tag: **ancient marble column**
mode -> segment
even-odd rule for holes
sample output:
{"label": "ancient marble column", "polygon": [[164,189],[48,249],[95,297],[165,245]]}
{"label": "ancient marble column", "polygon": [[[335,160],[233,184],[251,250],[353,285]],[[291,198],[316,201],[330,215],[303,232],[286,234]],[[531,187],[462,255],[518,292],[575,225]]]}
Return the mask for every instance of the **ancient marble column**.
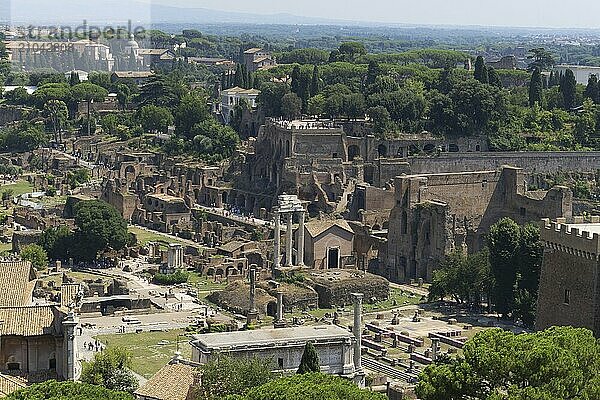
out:
{"label": "ancient marble column", "polygon": [[283,292],[279,291],[277,293],[277,321],[279,322],[283,321]]}
{"label": "ancient marble column", "polygon": [[249,273],[250,283],[250,296],[249,307],[247,315],[247,326],[255,322],[259,319],[259,314],[256,308],[255,297],[256,286],[257,276],[257,265],[251,265]]}
{"label": "ancient marble column", "polygon": [[281,251],[280,246],[281,231],[280,224],[280,215],[278,210],[275,210],[275,214],[274,245],[274,268],[278,268],[280,265],[280,255]]}
{"label": "ancient marble column", "polygon": [[292,259],[292,253],[293,245],[292,247],[293,229],[293,212],[289,212],[287,215],[287,223],[286,246],[286,262],[285,264],[287,268],[293,266]]}
{"label": "ancient marble column", "polygon": [[75,312],[72,308],[62,322],[64,332],[67,357],[67,361],[64,375],[67,381],[75,381],[79,379],[79,374],[80,370],[78,367],[77,350],[76,327],[80,324]]}
{"label": "ancient marble column", "polygon": [[362,309],[363,293],[353,293],[354,311],[354,315],[353,332],[356,340],[354,354],[354,361],[355,369],[357,372],[362,370],[361,352],[362,350]]}
{"label": "ancient marble column", "polygon": [[297,265],[304,268],[304,236],[305,212],[303,211],[299,213],[299,227],[298,232],[297,255]]}

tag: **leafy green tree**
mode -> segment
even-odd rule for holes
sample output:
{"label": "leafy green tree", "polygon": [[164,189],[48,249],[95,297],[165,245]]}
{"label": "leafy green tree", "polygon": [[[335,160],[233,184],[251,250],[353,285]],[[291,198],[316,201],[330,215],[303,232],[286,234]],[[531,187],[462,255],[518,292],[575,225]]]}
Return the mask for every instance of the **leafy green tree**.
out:
{"label": "leafy green tree", "polygon": [[62,142],[62,131],[68,119],[68,112],[67,105],[63,101],[57,100],[49,100],[44,107],[44,112],[52,125],[52,129],[55,142]]}
{"label": "leafy green tree", "polygon": [[364,118],[366,110],[366,103],[364,97],[361,93],[355,93],[348,95],[344,96],[343,101],[343,110],[345,115],[350,119]]}
{"label": "leafy green tree", "polygon": [[33,244],[26,246],[21,250],[20,255],[21,259],[26,261],[30,261],[33,267],[37,270],[43,270],[47,269],[48,265],[48,256],[45,250],[40,246],[36,244]]}
{"label": "leafy green tree", "polygon": [[72,71],[70,75],[69,81],[69,85],[72,86],[74,86],[80,83],[81,83],[80,80],[78,73],[76,71]]}
{"label": "leafy green tree", "polygon": [[289,120],[292,120],[301,116],[302,110],[302,102],[301,98],[294,93],[289,93],[284,95],[281,101],[281,108],[282,116]]}
{"label": "leafy green tree", "polygon": [[218,161],[228,158],[233,154],[240,140],[239,135],[231,127],[222,125],[218,123],[212,118],[201,123],[194,125],[191,131],[191,135],[193,138],[193,150],[205,158],[211,158]]}
{"label": "leafy green tree", "polygon": [[564,109],[570,110],[576,106],[576,79],[574,74],[572,70],[567,69],[562,80],[560,84],[560,92],[562,95]]}
{"label": "leafy green tree", "polygon": [[183,97],[180,104],[179,104],[174,113],[174,120],[176,128],[176,135],[189,139],[193,139],[192,130],[193,126],[209,119],[210,115],[207,105],[206,98],[197,93],[192,93]]}
{"label": "leafy green tree", "polygon": [[509,218],[504,218],[491,227],[488,239],[490,252],[490,258],[491,270],[495,280],[494,297],[494,302],[496,310],[505,316],[513,311],[514,301],[514,287],[517,280],[517,267],[521,237],[521,229],[518,224]]}
{"label": "leafy green tree", "polygon": [[6,100],[9,104],[18,105],[30,105],[32,97],[27,91],[24,87],[18,87],[13,90],[5,93],[3,95]]}
{"label": "leafy green tree", "polygon": [[62,400],[135,400],[131,393],[123,392],[119,392],[107,389],[99,386],[76,382],[59,382],[51,380],[43,383],[35,384],[26,388],[17,391],[9,395],[5,400],[39,400],[43,399]]}
{"label": "leafy green tree", "polygon": [[321,94],[319,94],[309,99],[308,104],[307,113],[310,115],[315,116],[319,116],[323,114],[325,110],[326,98]]}
{"label": "leafy green tree", "polygon": [[426,106],[426,101],[422,92],[406,87],[394,92],[371,95],[369,99],[371,107],[381,106],[387,109],[392,120],[400,124],[403,128],[413,130],[418,130],[421,122],[425,114]]}
{"label": "leafy green tree", "polygon": [[438,269],[434,271],[432,285],[430,289],[429,300],[433,301],[450,296],[459,304],[470,304],[479,306],[483,295],[489,295],[492,288],[493,278],[491,275],[488,250],[471,255],[466,255],[460,250],[456,250],[447,256]]}
{"label": "leafy green tree", "polygon": [[17,125],[6,129],[4,131],[0,131],[0,150],[10,152],[23,153],[32,151],[48,143],[48,137],[40,125],[36,125],[26,122],[22,122]]}
{"label": "leafy green tree", "polygon": [[361,56],[367,54],[366,48],[363,43],[357,42],[343,42],[339,47],[339,52],[342,57],[349,61],[355,61],[356,57]]}
{"label": "leafy green tree", "polygon": [[131,96],[131,90],[128,85],[122,84],[118,84],[117,87],[117,100],[122,110],[126,109],[129,103]]}
{"label": "leafy green tree", "polygon": [[583,106],[583,110],[575,117],[575,125],[574,136],[578,143],[586,147],[590,141],[590,135],[596,134],[597,124],[598,123],[597,116],[596,107],[591,99],[585,99]]}
{"label": "leafy green tree", "polygon": [[83,201],[76,204],[74,208],[76,230],[73,242],[77,243],[77,258],[83,260],[94,260],[99,252],[108,248],[119,250],[123,249],[126,245],[131,244],[131,237],[128,232],[127,223],[114,207],[102,201],[93,200],[95,201]]}
{"label": "leafy green tree", "polygon": [[292,71],[291,78],[291,92],[297,95],[300,96],[301,78],[302,73],[299,65],[295,65]]}
{"label": "leafy green tree", "polygon": [[71,189],[74,189],[90,181],[90,173],[88,169],[84,168],[79,168],[75,170],[67,172],[67,180]]}
{"label": "leafy green tree", "polygon": [[529,86],[529,106],[532,107],[537,103],[541,108],[543,105],[543,87],[541,71],[539,68],[534,68]]}
{"label": "leafy green tree", "polygon": [[373,132],[381,136],[387,131],[391,128],[392,123],[390,115],[388,111],[385,107],[381,106],[376,106],[374,107],[370,107],[366,112],[373,124]]}
{"label": "leafy green tree", "polygon": [[223,356],[215,359],[200,367],[201,378],[198,386],[194,388],[198,399],[214,400],[225,398],[226,396],[237,395],[243,396],[250,390],[265,384],[276,378],[272,371],[271,361],[256,358],[246,359],[234,359]]}
{"label": "leafy green tree", "polygon": [[492,67],[487,67],[488,77],[488,82],[490,85],[498,87],[498,88],[502,88],[502,82],[500,76],[496,70]]}
{"label": "leafy green tree", "polygon": [[599,92],[600,88],[598,82],[598,78],[595,74],[591,74],[589,78],[584,94],[584,98],[591,99],[596,104],[600,103],[600,94]]}
{"label": "leafy green tree", "polygon": [[278,400],[282,399],[291,400],[321,399],[334,400],[384,400],[387,396],[365,389],[361,389],[351,381],[339,377],[317,373],[300,374],[271,381],[263,385],[250,390],[246,395],[237,397],[231,397],[227,400]]}
{"label": "leafy green tree", "polygon": [[81,381],[88,384],[102,386],[110,390],[132,393],[138,388],[138,382],[131,370],[131,354],[120,348],[109,348],[99,353],[96,353],[93,360],[88,363],[84,363],[81,377]]}
{"label": "leafy green tree", "polygon": [[314,64],[311,80],[310,90],[311,96],[315,96],[319,94],[320,92],[321,84],[319,74],[319,70],[318,65]]}
{"label": "leafy green tree", "polygon": [[58,100],[64,103],[69,103],[72,96],[71,92],[71,88],[68,84],[64,83],[49,83],[41,86],[33,93],[32,97],[35,104],[41,110],[49,100]]}
{"label": "leafy green tree", "polygon": [[100,123],[105,134],[106,133],[112,135],[116,135],[117,133],[118,128],[119,124],[119,120],[117,116],[113,114],[109,114],[102,117],[101,118]]}
{"label": "leafy green tree", "polygon": [[156,133],[166,133],[168,129],[174,122],[174,118],[169,109],[164,107],[155,106],[150,104],[142,107],[139,111],[139,119],[141,124],[145,131]]}
{"label": "leafy green tree", "polygon": [[312,342],[307,342],[305,346],[301,362],[297,371],[298,374],[304,374],[311,373],[320,372],[320,363],[318,354]]}
{"label": "leafy green tree", "polygon": [[90,136],[92,132],[91,131],[91,104],[94,102],[100,102],[105,100],[109,92],[104,88],[98,85],[91,83],[86,82],[78,84],[72,87],[71,91],[74,99],[79,102],[84,101],[87,105],[87,135]]}
{"label": "leafy green tree", "polygon": [[487,68],[485,64],[484,58],[482,56],[478,56],[475,63],[474,70],[474,78],[481,83],[485,84],[489,83],[489,80]]}
{"label": "leafy green tree", "polygon": [[275,117],[280,117],[283,115],[282,110],[282,98],[287,94],[291,92],[289,85],[282,83],[267,82],[260,86],[261,93],[258,97],[258,102],[265,113],[266,116]]}
{"label": "leafy green tree", "polygon": [[533,61],[528,66],[528,72],[533,72],[537,67],[542,71],[546,71],[552,67],[557,63],[551,53],[547,51],[543,48],[534,48],[529,51],[528,59]]}
{"label": "leafy green tree", "polygon": [[545,331],[519,335],[499,329],[487,330],[479,333],[465,344],[462,356],[448,362],[430,365],[420,374],[416,392],[422,400],[460,400],[464,399],[485,400],[513,399],[518,400],[566,399],[583,400],[600,398],[600,346],[590,330],[568,327],[556,327]]}

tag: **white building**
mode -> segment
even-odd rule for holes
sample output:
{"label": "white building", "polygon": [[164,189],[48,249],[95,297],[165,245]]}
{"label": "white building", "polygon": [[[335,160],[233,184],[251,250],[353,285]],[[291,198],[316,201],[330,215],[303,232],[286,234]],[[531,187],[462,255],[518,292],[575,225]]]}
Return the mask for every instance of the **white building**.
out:
{"label": "white building", "polygon": [[571,65],[555,65],[555,71],[564,74],[567,69],[571,70],[575,74],[576,82],[579,84],[587,85],[589,79],[591,75],[596,75],[600,80],[600,67],[589,66]]}
{"label": "white building", "polygon": [[225,355],[235,358],[258,358],[274,360],[273,371],[295,372],[300,364],[306,343],[311,341],[318,353],[321,369],[323,373],[353,378],[356,374],[354,359],[354,347],[356,340],[352,333],[345,329],[334,325],[307,326],[288,328],[255,330],[197,335],[192,342],[192,361],[203,365],[220,355]]}
{"label": "white building", "polygon": [[217,105],[217,113],[222,115],[223,121],[227,124],[229,124],[233,118],[235,107],[243,100],[247,101],[249,106],[252,108],[256,108],[257,104],[257,99],[260,93],[260,91],[256,89],[244,89],[239,87],[235,87],[230,89],[227,89],[221,92],[221,103]]}

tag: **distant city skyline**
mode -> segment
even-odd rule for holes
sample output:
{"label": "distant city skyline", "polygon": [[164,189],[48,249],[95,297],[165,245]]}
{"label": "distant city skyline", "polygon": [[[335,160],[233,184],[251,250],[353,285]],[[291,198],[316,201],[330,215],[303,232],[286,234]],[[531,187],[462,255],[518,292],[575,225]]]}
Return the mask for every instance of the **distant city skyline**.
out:
{"label": "distant city skyline", "polygon": [[555,0],[510,0],[496,1],[474,0],[427,0],[423,1],[393,0],[304,0],[300,1],[280,0],[230,0],[225,3],[213,0],[141,0],[139,1],[176,6],[204,8],[227,11],[267,14],[288,13],[300,16],[393,24],[462,25],[470,25],[520,27],[600,28],[598,17],[600,13],[600,2],[593,0],[577,0],[568,2]]}

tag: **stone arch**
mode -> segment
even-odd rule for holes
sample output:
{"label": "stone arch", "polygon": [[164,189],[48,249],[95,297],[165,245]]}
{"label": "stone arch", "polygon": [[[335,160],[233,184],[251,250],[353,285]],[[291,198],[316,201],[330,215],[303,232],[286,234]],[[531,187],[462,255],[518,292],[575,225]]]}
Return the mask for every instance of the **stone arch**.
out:
{"label": "stone arch", "polygon": [[215,269],[211,267],[212,268],[208,268],[207,273],[206,275],[210,277],[214,276],[215,274]]}
{"label": "stone arch", "polygon": [[385,144],[380,144],[378,147],[378,153],[379,157],[383,158],[387,157],[387,153],[388,151],[387,146],[383,145]]}
{"label": "stone arch", "polygon": [[126,176],[128,174],[135,174],[135,167],[132,165],[130,165],[125,168],[125,172]]}
{"label": "stone arch", "polygon": [[360,148],[356,145],[350,145],[348,148],[348,159],[349,161],[353,161],[356,157],[360,156]]}
{"label": "stone arch", "polygon": [[292,157],[291,156],[291,147],[290,140],[286,140],[285,151],[286,158]]}
{"label": "stone arch", "polygon": [[227,204],[228,198],[228,194],[227,192],[223,192],[221,196],[222,200],[222,202],[223,204]]}

